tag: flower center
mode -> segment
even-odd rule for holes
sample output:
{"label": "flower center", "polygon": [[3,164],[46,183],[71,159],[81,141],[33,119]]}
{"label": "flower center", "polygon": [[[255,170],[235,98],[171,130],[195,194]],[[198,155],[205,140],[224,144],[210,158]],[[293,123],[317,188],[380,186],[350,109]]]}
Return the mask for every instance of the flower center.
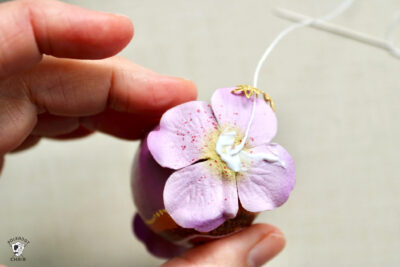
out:
{"label": "flower center", "polygon": [[242,168],[242,163],[239,155],[241,150],[238,151],[240,152],[235,151],[234,146],[235,139],[236,137],[236,133],[233,129],[229,131],[225,131],[220,134],[217,140],[215,149],[217,153],[220,157],[227,165],[230,169],[236,172],[240,171]]}
{"label": "flower center", "polygon": [[244,146],[244,142],[242,142],[238,145],[235,146],[236,135],[236,131],[232,130],[224,130],[218,137],[215,148],[217,154],[218,154],[222,161],[224,161],[229,168],[235,172],[246,171],[245,163],[249,161],[260,160],[265,160],[272,163],[277,162],[283,167],[286,165],[275,155],[267,153],[260,153],[252,154],[248,152],[243,150]]}

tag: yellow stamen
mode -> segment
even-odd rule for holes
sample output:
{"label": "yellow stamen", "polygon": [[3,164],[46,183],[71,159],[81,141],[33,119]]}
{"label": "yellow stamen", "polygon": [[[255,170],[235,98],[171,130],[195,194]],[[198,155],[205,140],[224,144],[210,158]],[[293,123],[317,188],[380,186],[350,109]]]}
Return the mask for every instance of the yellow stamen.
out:
{"label": "yellow stamen", "polygon": [[273,111],[275,112],[275,105],[273,101],[269,95],[265,92],[264,92],[257,88],[253,87],[249,85],[239,85],[233,90],[231,91],[234,93],[245,93],[243,94],[247,97],[245,98],[249,98],[254,94],[259,95],[263,95],[266,102],[269,103]]}

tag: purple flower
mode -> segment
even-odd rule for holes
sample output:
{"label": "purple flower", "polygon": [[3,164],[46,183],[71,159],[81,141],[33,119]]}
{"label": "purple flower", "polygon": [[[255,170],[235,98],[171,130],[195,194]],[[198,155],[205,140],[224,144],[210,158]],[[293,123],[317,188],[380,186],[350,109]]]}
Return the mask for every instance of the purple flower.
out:
{"label": "purple flower", "polygon": [[231,93],[234,88],[223,88],[217,90],[212,97],[211,105],[201,101],[194,101],[182,104],[169,110],[163,115],[159,126],[149,134],[147,141],[148,148],[157,163],[163,167],[175,170],[169,177],[164,187],[163,197],[165,208],[176,223],[185,228],[192,228],[201,232],[207,232],[216,228],[227,220],[236,216],[240,203],[243,208],[251,212],[258,212],[266,210],[271,210],[281,205],[288,199],[289,195],[295,184],[295,172],[294,163],[288,152],[278,144],[270,143],[277,131],[277,118],[268,103],[261,99],[256,99],[256,106],[253,120],[245,143],[243,139],[250,119],[253,101],[240,94]]}

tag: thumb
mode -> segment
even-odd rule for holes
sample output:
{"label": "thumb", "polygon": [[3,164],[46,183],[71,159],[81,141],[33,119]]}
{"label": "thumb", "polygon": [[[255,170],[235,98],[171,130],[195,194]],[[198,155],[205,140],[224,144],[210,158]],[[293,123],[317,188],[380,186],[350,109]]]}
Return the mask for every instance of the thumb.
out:
{"label": "thumb", "polygon": [[260,266],[268,261],[278,254],[285,247],[285,239],[282,233],[274,226],[263,224],[256,224],[238,233],[228,237],[190,249],[180,256],[173,258],[164,264],[162,267],[197,266],[228,266],[232,267],[239,266]]}

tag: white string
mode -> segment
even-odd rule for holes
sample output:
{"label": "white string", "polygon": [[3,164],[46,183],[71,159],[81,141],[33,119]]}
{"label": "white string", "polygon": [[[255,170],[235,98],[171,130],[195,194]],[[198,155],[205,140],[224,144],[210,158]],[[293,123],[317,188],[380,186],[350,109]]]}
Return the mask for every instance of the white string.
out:
{"label": "white string", "polygon": [[392,54],[394,56],[400,58],[400,49],[396,48],[394,45],[393,41],[393,37],[395,30],[398,25],[398,24],[400,21],[400,12],[397,12],[391,24],[390,24],[386,33],[386,37],[387,47],[388,52]]}
{"label": "white string", "polygon": [[[294,30],[308,25],[313,23],[317,19],[311,18],[301,22],[291,25],[281,32],[273,41],[268,47],[265,51],[258,63],[254,74],[253,85],[256,89],[258,84],[258,79],[261,68],[266,59],[282,38],[286,36],[286,35]],[[332,19],[342,13],[352,5],[355,0],[346,0],[331,12],[318,20],[324,20],[324,21]]]}
{"label": "white string", "polygon": [[[262,66],[268,56],[276,46],[282,38],[286,36],[286,35],[294,30],[308,25],[313,23],[317,19],[311,18],[301,22],[291,25],[281,32],[273,41],[267,48],[258,63],[254,74],[253,87],[257,88],[259,74]],[[247,140],[250,128],[253,121],[256,107],[257,94],[254,94],[253,98],[253,102],[251,114],[245,133],[245,135],[240,144],[231,151],[232,155],[239,153],[243,148]],[[355,0],[347,0],[343,2],[331,12],[324,16],[318,20],[329,20],[341,14],[352,5]]]}
{"label": "white string", "polygon": [[[324,31],[328,33],[335,34],[338,36],[346,38],[381,49],[385,50],[387,52],[398,59],[400,58],[400,49],[395,47],[392,40],[394,31],[398,25],[400,21],[400,14],[397,14],[394,18],[393,22],[389,26],[387,31],[386,38],[382,40],[376,37],[341,26],[329,23],[325,21],[316,19],[311,24],[307,24],[307,26],[311,26],[316,29]],[[306,16],[292,11],[280,8],[276,8],[275,11],[277,15],[281,17],[292,21],[301,22],[312,18]]]}
{"label": "white string", "polygon": [[240,152],[243,148],[248,137],[249,132],[250,128],[251,125],[254,117],[255,112],[257,95],[255,93],[253,97],[253,102],[251,114],[249,122],[246,129],[245,135],[240,144],[234,148],[231,152],[232,155],[234,155]]}

